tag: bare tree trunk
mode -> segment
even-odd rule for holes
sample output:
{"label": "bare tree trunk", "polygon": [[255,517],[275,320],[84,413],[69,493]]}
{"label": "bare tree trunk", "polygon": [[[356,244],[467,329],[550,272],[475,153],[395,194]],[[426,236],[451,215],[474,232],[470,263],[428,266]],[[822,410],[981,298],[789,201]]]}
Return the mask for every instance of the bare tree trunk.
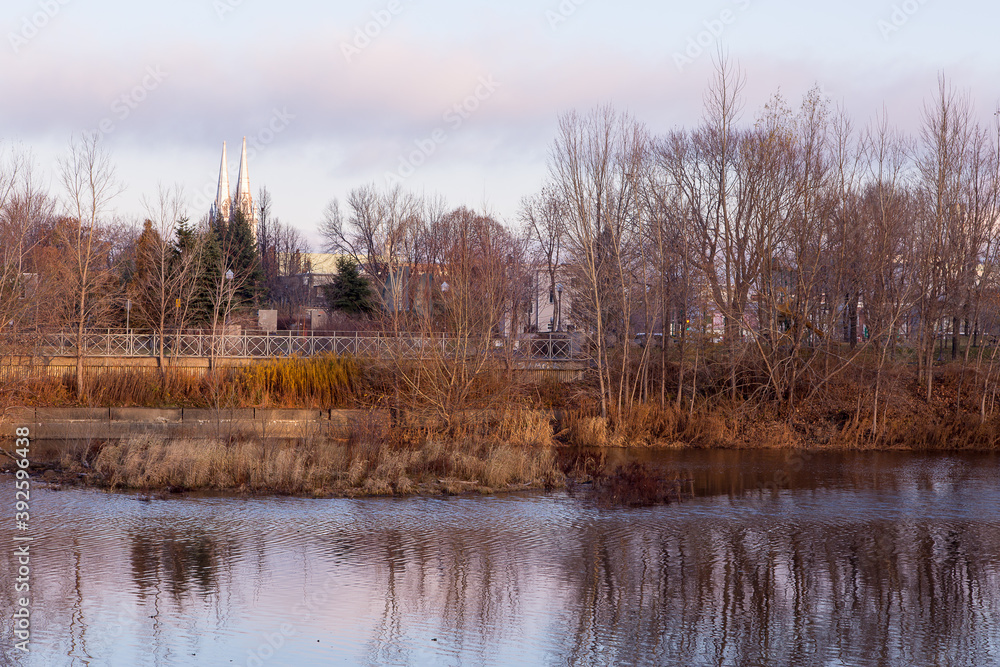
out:
{"label": "bare tree trunk", "polygon": [[108,306],[107,301],[101,299],[101,290],[111,282],[107,271],[93,266],[106,250],[99,238],[101,218],[110,202],[121,190],[108,154],[100,147],[98,135],[85,136],[79,141],[71,141],[69,155],[60,164],[60,177],[68,198],[74,226],[67,239],[72,255],[75,285],[75,322],[77,345],[76,376],[76,389],[81,401],[87,397],[84,358],[86,354],[84,333],[88,324],[102,315],[102,309]]}

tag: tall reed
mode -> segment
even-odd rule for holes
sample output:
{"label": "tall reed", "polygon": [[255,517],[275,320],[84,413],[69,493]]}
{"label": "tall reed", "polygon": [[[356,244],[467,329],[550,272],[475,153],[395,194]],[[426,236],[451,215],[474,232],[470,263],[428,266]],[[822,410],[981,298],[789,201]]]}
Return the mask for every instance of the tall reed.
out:
{"label": "tall reed", "polygon": [[233,381],[237,386],[243,403],[260,407],[349,407],[360,383],[360,366],[353,358],[330,355],[324,355],[319,357],[274,359],[261,362],[233,371]]}
{"label": "tall reed", "polygon": [[487,492],[525,488],[553,487],[562,482],[552,447],[521,447],[494,441],[460,443],[428,439],[416,447],[393,448],[383,444],[317,439],[294,443],[266,443],[258,441],[170,440],[143,434],[120,442],[105,445],[97,455],[93,467],[108,487],[131,489],[221,490],[266,493],[329,495],[386,495],[422,492],[453,493],[465,491]]}

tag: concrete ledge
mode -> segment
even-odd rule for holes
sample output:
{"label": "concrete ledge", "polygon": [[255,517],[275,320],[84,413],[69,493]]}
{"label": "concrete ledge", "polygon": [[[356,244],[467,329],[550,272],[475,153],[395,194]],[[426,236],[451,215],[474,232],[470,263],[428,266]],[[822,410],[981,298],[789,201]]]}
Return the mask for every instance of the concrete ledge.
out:
{"label": "concrete ledge", "polygon": [[35,418],[38,423],[57,421],[110,421],[111,417],[109,408],[36,408],[35,413]]}
{"label": "concrete ledge", "polygon": [[184,408],[182,412],[182,421],[210,422],[227,421],[252,421],[254,418],[254,408],[234,409],[225,409],[217,410],[213,409],[191,408]]}
{"label": "concrete ledge", "polygon": [[329,419],[332,426],[336,426],[343,427],[358,423],[366,418],[369,411],[352,409],[334,409],[329,411]]}
{"label": "concrete ledge", "polygon": [[110,408],[110,417],[111,421],[117,421],[147,423],[157,423],[182,422],[183,412],[181,409],[161,409],[139,408]]}
{"label": "concrete ledge", "polygon": [[324,419],[328,419],[328,411],[316,409],[254,409],[254,416],[256,420],[271,421],[316,421]]}

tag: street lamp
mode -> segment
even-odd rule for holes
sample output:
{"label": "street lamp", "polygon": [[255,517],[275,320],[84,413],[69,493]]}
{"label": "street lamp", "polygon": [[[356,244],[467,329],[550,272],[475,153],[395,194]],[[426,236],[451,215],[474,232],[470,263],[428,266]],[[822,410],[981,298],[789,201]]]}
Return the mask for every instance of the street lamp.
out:
{"label": "street lamp", "polygon": [[557,306],[556,329],[557,332],[561,332],[561,297],[563,290],[563,285],[561,282],[556,284],[557,298]]}
{"label": "street lamp", "polygon": [[232,297],[232,283],[234,276],[233,270],[227,270],[224,276],[225,281],[226,303],[226,307],[224,319],[224,328],[228,333],[228,315],[231,307]]}

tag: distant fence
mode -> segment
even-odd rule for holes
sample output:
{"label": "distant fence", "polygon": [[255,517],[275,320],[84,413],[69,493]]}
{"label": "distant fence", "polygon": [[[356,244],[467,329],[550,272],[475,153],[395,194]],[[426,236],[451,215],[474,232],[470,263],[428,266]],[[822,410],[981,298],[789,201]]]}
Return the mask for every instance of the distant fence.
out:
{"label": "distant fence", "polygon": [[[480,344],[490,345],[497,354],[508,351],[523,359],[540,360],[569,360],[575,358],[573,342],[567,338],[524,339],[513,341],[513,350],[508,349],[511,341],[499,337],[485,344],[449,335],[389,335],[362,333],[337,333],[316,335],[293,332],[226,332],[213,334],[200,331],[185,331],[162,336],[165,357],[197,358],[218,357],[252,359],[321,355],[325,354],[348,355],[365,358],[378,358],[396,355],[411,358],[423,358],[442,354],[470,356],[481,353]],[[83,337],[83,354],[88,357],[154,357],[159,355],[160,338],[157,334],[109,330],[87,332]],[[61,332],[40,335],[33,340],[32,350],[27,352],[36,356],[72,357],[78,355],[77,334]]]}

